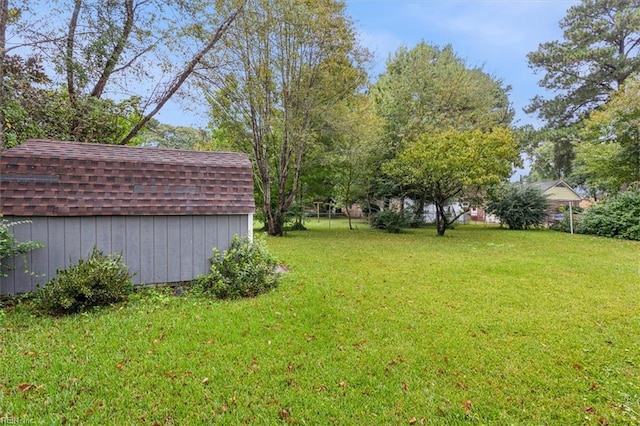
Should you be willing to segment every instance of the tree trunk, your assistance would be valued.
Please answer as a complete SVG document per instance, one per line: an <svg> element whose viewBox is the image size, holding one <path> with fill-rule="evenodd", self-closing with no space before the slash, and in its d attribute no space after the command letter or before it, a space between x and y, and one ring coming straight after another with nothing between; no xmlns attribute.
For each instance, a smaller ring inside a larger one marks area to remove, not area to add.
<svg viewBox="0 0 640 426"><path fill-rule="evenodd" d="M367 210L366 214L368 221L370 225L372 224L372 220L373 216L371 211L372 207L371 197L369 193L368 193L366 198Z"/></svg>
<svg viewBox="0 0 640 426"><path fill-rule="evenodd" d="M418 202L416 209L415 209L413 218L414 222L418 223L422 221L423 219L424 209L426 201L427 194L425 191L421 196Z"/></svg>
<svg viewBox="0 0 640 426"><path fill-rule="evenodd" d="M75 46L75 37L80 11L82 7L82 0L75 0L74 7L69 25L69 28L66 40L66 48L65 59L67 91L70 103L73 110L73 118L71 124L70 132L74 137L76 141L80 140L84 118L84 108L80 109L78 101L78 96L75 84L75 64L73 59Z"/></svg>
<svg viewBox="0 0 640 426"><path fill-rule="evenodd" d="M439 201L435 201L436 213L436 220L437 232L438 236L444 236L446 230L448 226L446 215L444 209L444 205Z"/></svg>
<svg viewBox="0 0 640 426"><path fill-rule="evenodd" d="M273 215L273 212L269 212L267 219L267 231L269 235L274 236L283 236L283 232L284 224L283 216L280 212L276 212Z"/></svg>
<svg viewBox="0 0 640 426"><path fill-rule="evenodd" d="M90 96L97 98L101 98L106 86L118 63L128 41L133 28L135 16L134 15L134 5L133 0L127 0L124 2L125 16L125 20L122 32L118 38L112 51L107 60L101 75L91 92Z"/></svg>
<svg viewBox="0 0 640 426"><path fill-rule="evenodd" d="M162 108L180 88L187 79L194 71L196 67L202 60L206 54L210 52L231 25L245 5L245 1L232 13L222 22L208 42L185 66L181 73L174 78L166 92L161 95L155 108L141 119L119 143L121 145L127 145Z"/></svg>
<svg viewBox="0 0 640 426"><path fill-rule="evenodd" d="M6 125L5 121L6 95L6 91L4 83L5 69L6 45L6 34L8 18L8 0L0 0L0 152L4 151L7 147L6 135L4 130Z"/></svg>

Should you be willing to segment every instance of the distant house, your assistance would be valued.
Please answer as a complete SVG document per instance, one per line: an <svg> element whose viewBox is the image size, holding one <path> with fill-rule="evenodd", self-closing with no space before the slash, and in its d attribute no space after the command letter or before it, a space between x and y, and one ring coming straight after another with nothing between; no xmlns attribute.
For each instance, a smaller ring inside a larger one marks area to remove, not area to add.
<svg viewBox="0 0 640 426"><path fill-rule="evenodd" d="M424 223L435 223L437 219L437 210L435 204L429 203L430 204L425 204L421 213L421 218ZM445 213L452 216L456 216L463 212L466 208L465 204L458 202L453 202L445 206ZM408 199L404 199L404 209L414 209L415 204L413 200L406 198ZM466 215L461 215L458 219L457 223L466 223L467 218ZM399 208L397 208L398 212Z"/></svg>
<svg viewBox="0 0 640 426"><path fill-rule="evenodd" d="M8 220L15 221L29 219L32 223L11 228L19 241L41 241L45 246L28 254L29 266L35 275L24 274L19 258L7 277L0 279L0 294L14 294L28 292L52 278L58 269L66 268L91 252L94 246L106 253L121 253L137 284L166 283L187 281L207 272L213 246L223 250L227 248L235 235L251 236L254 210L252 167L247 155L239 153L203 152L38 140L31 140L2 153L0 160L0 213Z"/></svg>
<svg viewBox="0 0 640 426"><path fill-rule="evenodd" d="M486 212L483 206L472 206L469 210L468 215L470 220L474 222L499 223L499 218L492 214Z"/></svg>
<svg viewBox="0 0 640 426"><path fill-rule="evenodd" d="M559 212L560 207L568 207L570 204L572 208L579 207L582 197L565 182L561 180L556 181L551 181L537 182L526 184L526 186L536 188L540 190L542 194L546 196L550 203L547 216L546 225L550 225L559 221L565 215ZM473 206L469 212L469 216L472 221L487 222L499 222L498 218L486 212L483 206Z"/></svg>
<svg viewBox="0 0 640 426"><path fill-rule="evenodd" d="M557 180L555 181L547 181L530 183L528 186L537 188L546 196L550 203L550 206L548 210L547 225L552 224L562 219L563 214L559 212L561 207L567 207L571 206L573 208L579 206L582 197L572 188L565 182L561 180Z"/></svg>

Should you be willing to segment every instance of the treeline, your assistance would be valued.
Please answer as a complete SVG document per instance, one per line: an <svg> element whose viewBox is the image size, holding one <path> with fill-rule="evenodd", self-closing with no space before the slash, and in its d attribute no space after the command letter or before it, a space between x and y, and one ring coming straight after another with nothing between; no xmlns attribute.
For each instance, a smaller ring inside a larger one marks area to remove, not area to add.
<svg viewBox="0 0 640 426"><path fill-rule="evenodd" d="M508 84L458 57L453 46L437 46L425 41L398 50L388 59L385 72L374 82L365 72L372 56L358 41L354 26L341 1L257 0L141 0L3 1L0 14L0 118L3 150L33 137L117 144L128 144L204 150L237 149L250 154L254 167L256 200L270 235L282 235L285 221L297 207L315 200L331 199L340 207L357 202L369 211L376 202L393 198L411 200L418 214L426 203L435 204L438 234L443 234L455 219L444 210L453 201L482 204L490 187L507 180L524 153L534 160L531 179L565 179L584 188L598 198L623 190L640 179L640 105L638 100L640 60L640 1L586 0L570 8L561 24L564 40L546 42L528 56L530 65L542 74L541 86L554 91L555 98L534 98L528 109L546 123L543 129L515 128ZM188 112L190 103L202 102L209 111L209 129L195 129L160 124L154 117L169 100L182 102Z"/></svg>

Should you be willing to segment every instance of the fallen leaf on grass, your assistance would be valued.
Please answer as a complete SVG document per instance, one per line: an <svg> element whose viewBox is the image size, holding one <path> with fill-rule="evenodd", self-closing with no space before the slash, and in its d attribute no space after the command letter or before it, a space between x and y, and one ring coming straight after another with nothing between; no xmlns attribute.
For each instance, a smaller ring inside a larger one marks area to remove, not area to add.
<svg viewBox="0 0 640 426"><path fill-rule="evenodd" d="M36 391L36 392L44 388L45 384L37 386L33 384L29 383L22 383L17 386L17 390L23 393L23 398L27 400L27 392Z"/></svg>
<svg viewBox="0 0 640 426"><path fill-rule="evenodd" d="M293 424L297 423L297 422L290 414L286 409L281 409L280 414L281 418L287 422Z"/></svg>
<svg viewBox="0 0 640 426"><path fill-rule="evenodd" d="M595 382L593 382L589 389L589 391L594 391L598 388L598 384Z"/></svg>
<svg viewBox="0 0 640 426"><path fill-rule="evenodd" d="M22 383L18 385L17 388L20 392L25 392L29 390L35 386L34 384L28 383Z"/></svg>
<svg viewBox="0 0 640 426"><path fill-rule="evenodd" d="M465 412L465 416L468 416L472 407L472 402L469 400L468 400L463 403L463 407Z"/></svg>
<svg viewBox="0 0 640 426"><path fill-rule="evenodd" d="M390 361L385 368L385 370L384 374L387 375L392 371L395 366L404 362L403 357L399 356Z"/></svg>
<svg viewBox="0 0 640 426"><path fill-rule="evenodd" d="M345 381L341 381L339 384L339 387L344 388L345 388L347 384L346 383Z"/></svg>
<svg viewBox="0 0 640 426"><path fill-rule="evenodd" d="M202 379L202 383L206 385L207 384L209 383L209 379L210 378L206 377Z"/></svg>

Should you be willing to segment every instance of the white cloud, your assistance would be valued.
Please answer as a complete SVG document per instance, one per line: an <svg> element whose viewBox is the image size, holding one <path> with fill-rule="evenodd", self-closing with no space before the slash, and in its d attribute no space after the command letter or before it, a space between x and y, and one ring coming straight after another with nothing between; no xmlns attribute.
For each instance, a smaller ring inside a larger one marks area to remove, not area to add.
<svg viewBox="0 0 640 426"><path fill-rule="evenodd" d="M540 43L559 39L563 36L558 24L570 6L578 4L578 0L361 0L347 0L348 11L356 20L356 27L360 33L362 44L376 52L374 75L384 71L386 58L401 45L412 47L421 40L441 46L451 44L455 52L471 66L483 66L485 71L502 79L504 83L513 87L511 98L522 123L536 120L523 114L522 109L532 97L543 92L537 85L539 79L528 67L526 55L530 52L535 51Z"/></svg>
<svg viewBox="0 0 640 426"><path fill-rule="evenodd" d="M389 55L396 51L403 43L403 40L395 34L391 32L383 30L378 31L364 30L360 30L358 34L360 44L370 50L375 57L376 68L377 70L379 64L384 65Z"/></svg>
<svg viewBox="0 0 640 426"><path fill-rule="evenodd" d="M448 2L429 2L407 3L405 15L408 19L412 18L417 26L423 27L424 31L438 39L439 43L451 43L456 51L466 51L473 63L482 62L507 55L519 55L523 57L529 52L535 50L539 43L559 38L560 33L558 22L565 14L567 9L575 1L450 1Z"/></svg>

